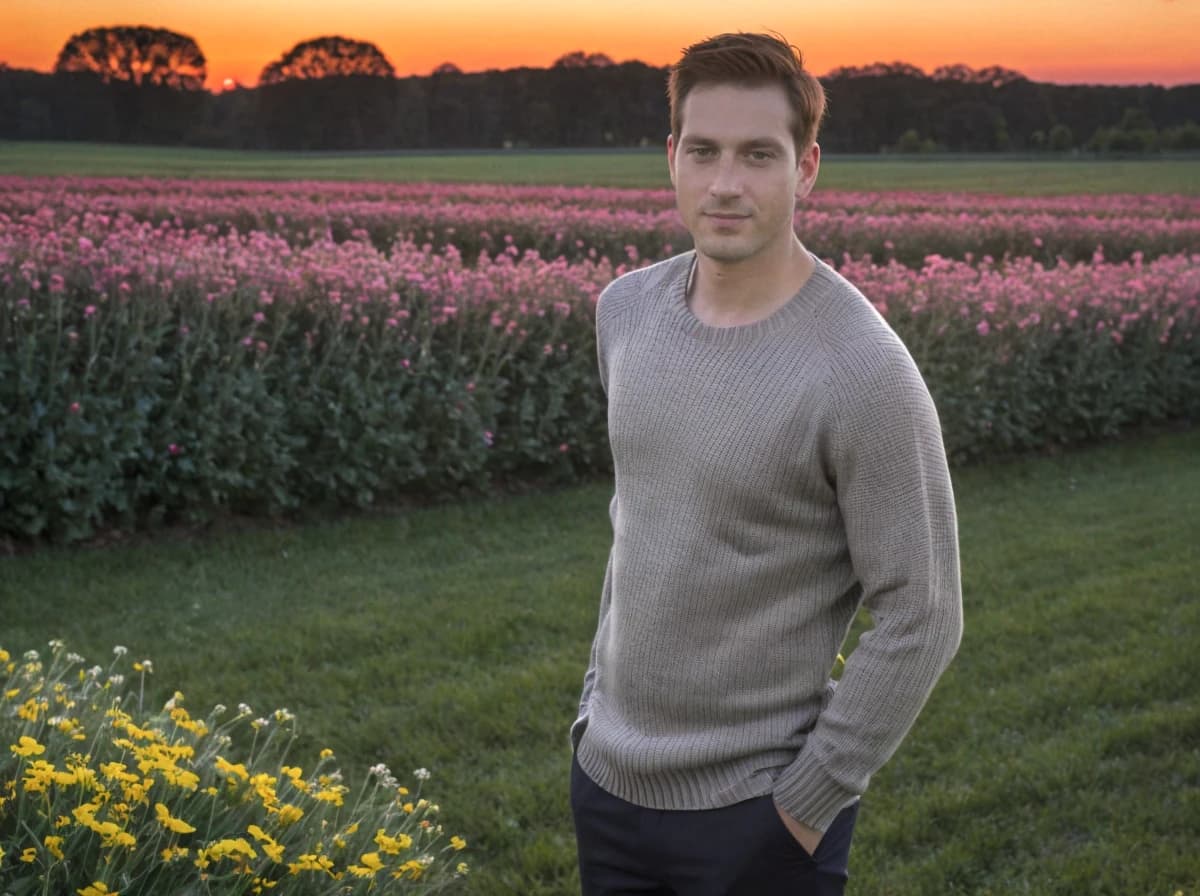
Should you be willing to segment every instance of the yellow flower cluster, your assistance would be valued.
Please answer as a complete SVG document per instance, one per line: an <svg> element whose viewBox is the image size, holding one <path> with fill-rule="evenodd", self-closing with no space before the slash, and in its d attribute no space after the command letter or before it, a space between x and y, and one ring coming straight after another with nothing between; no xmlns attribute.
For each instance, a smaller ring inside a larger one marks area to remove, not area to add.
<svg viewBox="0 0 1200 896"><path fill-rule="evenodd" d="M356 800L331 764L334 752L324 749L312 775L282 760L294 736L294 716L285 709L258 719L244 703L233 718L221 721L226 708L218 706L205 719L191 717L178 691L160 711L143 713L140 703L151 661L134 662L131 676L115 670L127 650L117 647L111 668L83 668L83 661L55 641L47 668L34 650L19 661L0 649L0 893L15 881L36 878L36 891L98 896L144 896L165 892L309 894L328 891L320 881L335 881L339 893L402 893L421 881L421 889L467 875L467 864L450 859L467 845L458 835L447 838L437 820L438 806L400 786L384 766L373 767ZM244 758L234 758L236 733L241 732L251 744ZM415 777L423 781L429 773L419 768Z"/></svg>

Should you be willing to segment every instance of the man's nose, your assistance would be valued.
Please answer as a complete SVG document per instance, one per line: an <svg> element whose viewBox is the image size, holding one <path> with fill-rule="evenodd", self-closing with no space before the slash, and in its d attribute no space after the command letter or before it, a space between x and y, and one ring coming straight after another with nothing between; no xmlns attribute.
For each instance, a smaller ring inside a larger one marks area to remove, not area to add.
<svg viewBox="0 0 1200 896"><path fill-rule="evenodd" d="M718 160L715 172L709 188L710 192L713 196L722 197L735 196L740 194L742 190L741 178L735 158L726 156Z"/></svg>

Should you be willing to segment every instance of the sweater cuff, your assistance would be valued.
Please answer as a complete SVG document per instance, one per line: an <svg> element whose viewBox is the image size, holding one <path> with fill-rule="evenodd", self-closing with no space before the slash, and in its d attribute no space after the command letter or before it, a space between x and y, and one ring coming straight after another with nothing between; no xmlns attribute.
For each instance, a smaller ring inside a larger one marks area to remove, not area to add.
<svg viewBox="0 0 1200 896"><path fill-rule="evenodd" d="M831 778L810 750L801 753L793 764L785 769L776 781L773 795L776 802L784 811L803 823L824 833L842 808L855 801L860 795L843 787Z"/></svg>

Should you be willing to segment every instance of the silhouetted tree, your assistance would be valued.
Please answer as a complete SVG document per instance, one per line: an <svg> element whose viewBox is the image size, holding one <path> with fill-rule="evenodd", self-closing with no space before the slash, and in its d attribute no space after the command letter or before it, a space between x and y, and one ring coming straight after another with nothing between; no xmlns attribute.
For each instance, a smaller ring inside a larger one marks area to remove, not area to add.
<svg viewBox="0 0 1200 896"><path fill-rule="evenodd" d="M374 43L354 40L338 36L324 36L297 44L280 58L263 68L259 83L269 85L291 80L307 80L351 76L394 77L394 68Z"/></svg>
<svg viewBox="0 0 1200 896"><path fill-rule="evenodd" d="M836 68L827 73L823 78L834 79L869 78L892 77L898 76L916 78L923 78L927 77L922 69L912 64L897 61L889 63L877 62L864 66L845 66Z"/></svg>
<svg viewBox="0 0 1200 896"><path fill-rule="evenodd" d="M55 73L83 72L95 74L105 82L123 82L138 86L159 86L179 89L198 90L202 88L206 77L206 60L195 40L188 36L164 29L141 26L115 26L93 28L72 36L60 51L55 67Z"/></svg>
<svg viewBox="0 0 1200 896"><path fill-rule="evenodd" d="M606 65L607 56L569 53L556 66L466 73L447 63L425 77L331 76L329 66L278 83L211 94L113 78L107 84L97 69L46 74L0 67L0 139L50 139L164 143L252 148L363 149L385 148L660 146L667 130L666 69L634 62ZM929 76L907 63L877 63L821 76L830 95L830 113L821 133L825 152L1044 150L1060 152L1081 148L1113 152L1193 149L1200 143L1200 83L1178 87L1066 85L1032 82L1006 69L945 65Z"/></svg>
<svg viewBox="0 0 1200 896"><path fill-rule="evenodd" d="M961 63L950 65L940 66L930 75L931 79L937 81L956 81L968 84L986 84L996 88L1020 80L1028 80L1020 72L998 66L991 66L977 70Z"/></svg>
<svg viewBox="0 0 1200 896"><path fill-rule="evenodd" d="M451 75L462 74L461 68L454 63L447 61L434 68L431 75Z"/></svg>
<svg viewBox="0 0 1200 896"><path fill-rule="evenodd" d="M553 64L553 68L602 68L614 66L614 62L610 57L602 53L587 54L582 51L574 51L560 56Z"/></svg>

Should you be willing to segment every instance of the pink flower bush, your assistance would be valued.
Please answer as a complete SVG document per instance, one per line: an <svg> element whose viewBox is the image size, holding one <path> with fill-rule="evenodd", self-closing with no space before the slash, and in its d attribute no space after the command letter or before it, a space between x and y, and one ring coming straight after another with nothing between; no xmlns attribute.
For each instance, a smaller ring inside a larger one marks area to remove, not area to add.
<svg viewBox="0 0 1200 896"><path fill-rule="evenodd" d="M192 229L212 228L211 234L260 231L281 235L295 246L325 239L368 239L380 250L405 240L437 247L454 244L464 256L532 248L545 258L610 258L614 263L656 260L691 245L669 191L487 185L391 184L0 177L0 214L16 220L31 214L52 214L55 224L91 213ZM1029 255L1053 264L1057 257L1085 261L1099 245L1111 259L1124 259L1139 251L1147 258L1200 247L1200 198L1175 196L1003 197L929 193L852 193L819 191L798 210L796 225L808 245L820 255L893 258L916 267L931 250L950 257Z"/></svg>
<svg viewBox="0 0 1200 896"><path fill-rule="evenodd" d="M101 525L142 526L230 507L248 513L281 513L305 506L365 506L404 495L456 493L514 479L576 478L608 465L603 396L595 372L593 309L600 291L612 278L684 244L667 191L367 184L300 184L0 178L0 476L6 483L0 531L19 537L82 538ZM823 252L872 300L908 344L930 382L955 460L1108 436L1130 425L1200 415L1200 256L1194 198L989 199L929 194L826 194L797 215L803 234L823 234L835 251ZM1107 240L1120 232L1125 248L1114 254Z"/></svg>

